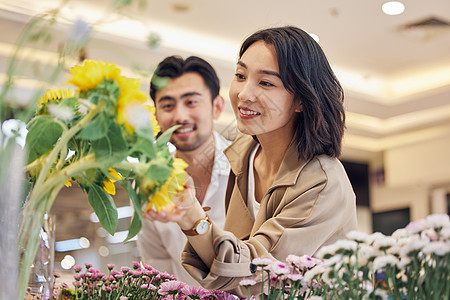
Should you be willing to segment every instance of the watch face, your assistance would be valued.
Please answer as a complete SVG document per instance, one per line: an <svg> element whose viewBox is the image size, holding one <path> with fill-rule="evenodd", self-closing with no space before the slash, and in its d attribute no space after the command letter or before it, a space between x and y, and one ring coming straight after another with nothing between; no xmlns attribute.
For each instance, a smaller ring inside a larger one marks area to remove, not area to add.
<svg viewBox="0 0 450 300"><path fill-rule="evenodd" d="M203 220L197 225L196 230L198 234L203 234L207 232L210 224L208 221L204 220Z"/></svg>

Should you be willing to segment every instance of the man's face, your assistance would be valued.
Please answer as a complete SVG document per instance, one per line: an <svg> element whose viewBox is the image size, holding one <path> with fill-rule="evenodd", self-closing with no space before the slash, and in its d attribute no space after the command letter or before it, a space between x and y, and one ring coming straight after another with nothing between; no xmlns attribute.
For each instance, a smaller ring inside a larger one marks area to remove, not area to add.
<svg viewBox="0 0 450 300"><path fill-rule="evenodd" d="M179 151L191 151L196 149L202 145L211 137L213 128L213 120L218 118L222 109L217 107L216 102L221 97L216 97L213 102L211 98L211 94L202 77L198 74L193 72L188 72L177 78L170 79L166 86L156 91L155 95L156 117L163 132L175 125L182 125L172 134L171 141Z"/></svg>

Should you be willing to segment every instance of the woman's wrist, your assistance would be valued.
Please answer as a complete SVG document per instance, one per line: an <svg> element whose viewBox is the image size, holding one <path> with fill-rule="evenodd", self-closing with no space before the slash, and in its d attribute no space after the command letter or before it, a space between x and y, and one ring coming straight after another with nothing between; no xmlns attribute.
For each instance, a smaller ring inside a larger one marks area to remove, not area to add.
<svg viewBox="0 0 450 300"><path fill-rule="evenodd" d="M182 230L188 230L192 229L197 221L206 217L206 214L202 207L201 207L199 203L197 203L191 207L177 223Z"/></svg>

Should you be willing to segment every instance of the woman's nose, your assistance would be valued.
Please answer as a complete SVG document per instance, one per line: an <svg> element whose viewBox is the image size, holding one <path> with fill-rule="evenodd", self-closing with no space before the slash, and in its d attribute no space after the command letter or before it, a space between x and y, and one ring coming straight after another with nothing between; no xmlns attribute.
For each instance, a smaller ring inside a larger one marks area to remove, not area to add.
<svg viewBox="0 0 450 300"><path fill-rule="evenodd" d="M255 86L250 82L246 82L246 83L242 85L242 89L239 93L238 96L240 100L245 101L251 101L253 102L257 100L256 91Z"/></svg>

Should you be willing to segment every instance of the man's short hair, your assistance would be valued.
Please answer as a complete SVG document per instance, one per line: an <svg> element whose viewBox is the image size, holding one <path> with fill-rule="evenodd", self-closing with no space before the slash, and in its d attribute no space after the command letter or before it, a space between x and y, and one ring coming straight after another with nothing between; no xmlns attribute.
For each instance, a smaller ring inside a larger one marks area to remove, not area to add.
<svg viewBox="0 0 450 300"><path fill-rule="evenodd" d="M160 82L159 78L177 78L187 73L192 72L199 74L203 79L206 85L209 88L213 101L219 93L220 87L220 81L213 67L205 60L195 56L191 56L184 60L181 56L169 56L159 63L155 72L154 73L150 82L150 96L154 102L156 100L155 95L157 90L162 87L156 83Z"/></svg>

